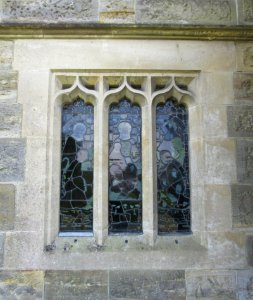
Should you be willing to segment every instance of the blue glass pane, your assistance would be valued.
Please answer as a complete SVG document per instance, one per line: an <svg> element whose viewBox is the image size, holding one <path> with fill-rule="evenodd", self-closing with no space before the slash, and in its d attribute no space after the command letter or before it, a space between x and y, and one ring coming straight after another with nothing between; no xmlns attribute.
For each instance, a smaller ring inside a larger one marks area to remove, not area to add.
<svg viewBox="0 0 253 300"><path fill-rule="evenodd" d="M188 116L187 109L183 106L170 99L164 104L158 104L156 111L156 135L157 157L157 185L158 189L157 193L158 205L158 233L163 234L177 232L190 232L190 196L189 173L188 133Z"/></svg>
<svg viewBox="0 0 253 300"><path fill-rule="evenodd" d="M142 232L142 177L141 154L141 108L136 105L132 105L128 100L123 100L118 103L110 106L109 125L109 233L138 233Z"/></svg>
<svg viewBox="0 0 253 300"><path fill-rule="evenodd" d="M64 106L62 112L62 144L61 189L60 214L60 232L73 232L82 231L91 232L93 227L93 171L94 127L93 106L87 104L81 99L79 98L71 104Z"/></svg>

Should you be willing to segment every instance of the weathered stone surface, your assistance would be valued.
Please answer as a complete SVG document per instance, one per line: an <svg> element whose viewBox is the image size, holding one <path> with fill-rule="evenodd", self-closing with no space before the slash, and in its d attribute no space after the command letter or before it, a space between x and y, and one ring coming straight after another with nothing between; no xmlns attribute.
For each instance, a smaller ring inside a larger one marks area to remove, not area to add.
<svg viewBox="0 0 253 300"><path fill-rule="evenodd" d="M21 126L22 114L22 106L19 104L10 104L12 105L4 104L0 104L0 138L9 137L7 138L14 137L19 137L20 135Z"/></svg>
<svg viewBox="0 0 253 300"><path fill-rule="evenodd" d="M231 190L232 194L232 199L233 227L249 227L253 226L253 200L252 202L253 196L253 186L239 185L233 185Z"/></svg>
<svg viewBox="0 0 253 300"><path fill-rule="evenodd" d="M14 227L15 207L15 187L12 185L0 185L0 230L3 231L8 230L12 230Z"/></svg>
<svg viewBox="0 0 253 300"><path fill-rule="evenodd" d="M0 103L5 103L16 102L17 92L17 72L11 71L1 71L0 74Z"/></svg>
<svg viewBox="0 0 253 300"><path fill-rule="evenodd" d="M25 146L25 140L23 139L1 139L0 142L0 181L4 182L11 181L19 181L23 180L24 176Z"/></svg>
<svg viewBox="0 0 253 300"><path fill-rule="evenodd" d="M252 104L253 102L253 73L245 73L237 72L239 73L234 73L234 91L236 100L246 100L251 102Z"/></svg>
<svg viewBox="0 0 253 300"><path fill-rule="evenodd" d="M253 182L253 141L249 140L238 140L237 143L237 176L238 182L246 184L252 184Z"/></svg>
<svg viewBox="0 0 253 300"><path fill-rule="evenodd" d="M122 0L118 1L112 0L100 0L99 11L100 11L99 18L100 16L100 21L104 23L134 23L135 21L135 1L133 0Z"/></svg>
<svg viewBox="0 0 253 300"><path fill-rule="evenodd" d="M190 23L194 23L211 24L215 23L220 24L236 24L236 13L235 2L230 0L222 0L218 1L208 0L204 1L200 0L174 0L170 1L164 0L158 0L154 2L153 0L137 0L136 7L137 23L183 23L181 24Z"/></svg>
<svg viewBox="0 0 253 300"><path fill-rule="evenodd" d="M243 24L252 23L253 21L253 4L252 0L242 0L238 1L239 5L238 4L239 10L239 22Z"/></svg>
<svg viewBox="0 0 253 300"><path fill-rule="evenodd" d="M184 271L156 271L147 270L143 271L110 271L109 278L109 298L112 299L119 298L159 300L170 299L185 299L185 275Z"/></svg>
<svg viewBox="0 0 253 300"><path fill-rule="evenodd" d="M253 137L253 106L229 106L227 111L228 117L227 115L228 123L228 135L231 137Z"/></svg>
<svg viewBox="0 0 253 300"><path fill-rule="evenodd" d="M235 272L231 271L220 271L207 270L203 271L192 271L186 272L186 281L187 299L191 300L196 299L201 299L216 300L221 299L223 300L236 299L236 291L235 293L236 285L235 287L236 281Z"/></svg>
<svg viewBox="0 0 253 300"><path fill-rule="evenodd" d="M245 67L249 67L252 68L253 66L253 46L248 46L250 47L245 48L243 52L243 62Z"/></svg>
<svg viewBox="0 0 253 300"><path fill-rule="evenodd" d="M9 271L0 271L0 299L17 300L37 300L42 299L43 283L43 275L44 275L42 271L25 271L21 272Z"/></svg>
<svg viewBox="0 0 253 300"><path fill-rule="evenodd" d="M4 261L4 250L5 240L5 236L4 234L0 234L0 267L3 267Z"/></svg>
<svg viewBox="0 0 253 300"><path fill-rule="evenodd" d="M105 271L62 271L47 271L45 277L45 291L44 300L75 300L79 299L88 300L103 300L108 298L108 273Z"/></svg>
<svg viewBox="0 0 253 300"><path fill-rule="evenodd" d="M3 0L3 14L2 21L23 22L48 22L52 23L61 22L87 22L96 21L98 18L98 0L75 0L77 1L67 0L58 1L52 0L21 0L23 1L15 0Z"/></svg>
<svg viewBox="0 0 253 300"><path fill-rule="evenodd" d="M13 42L9 41L1 41L0 44L0 69L8 69L12 67L13 53Z"/></svg>
<svg viewBox="0 0 253 300"><path fill-rule="evenodd" d="M249 266L253 266L253 236L247 236L246 239L246 251L247 261Z"/></svg>
<svg viewBox="0 0 253 300"><path fill-rule="evenodd" d="M238 300L252 300L253 298L253 269L249 269L251 270L246 270L238 271L237 274L237 288Z"/></svg>

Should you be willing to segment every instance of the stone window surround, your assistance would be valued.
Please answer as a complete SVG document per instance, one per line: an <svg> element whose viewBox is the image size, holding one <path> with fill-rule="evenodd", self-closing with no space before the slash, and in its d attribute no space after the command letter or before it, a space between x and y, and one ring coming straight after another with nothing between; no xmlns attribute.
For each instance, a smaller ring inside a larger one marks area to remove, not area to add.
<svg viewBox="0 0 253 300"><path fill-rule="evenodd" d="M92 242L97 245L102 245L108 240L116 240L122 238L141 241L146 245L153 245L158 241L171 240L183 234L163 236L157 236L157 229L156 155L155 134L155 110L158 103L164 102L173 95L179 103L184 103L189 111L189 141L190 171L192 167L192 157L203 157L191 150L192 134L193 127L191 123L195 118L191 108L195 105L194 96L191 87L199 72L171 72L167 71L157 72L104 72L100 70L89 72L63 72L59 71L51 73L51 93L49 101L49 111L50 117L48 131L48 150L48 203L45 215L47 219L46 226L46 246L56 240L67 241L72 238L79 237L79 234L70 234L69 237L64 236L58 237L59 229L60 176L61 138L61 109L63 104L70 103L78 96L94 106L94 186L93 237L85 237L87 243ZM143 235L124 235L118 236L112 235L108 236L108 114L110 104L118 102L124 96L141 106L142 112L142 162L143 174L150 174L143 177ZM196 221L201 210L194 212L194 207L199 206L201 200L196 196L195 185L191 184L192 234L184 235L186 239L196 239L201 243L199 233L201 229ZM170 84L160 90L155 91L154 86L161 80L170 78ZM121 84L115 89L109 89L110 81L114 78L122 78ZM134 80L141 81L142 88L140 90L133 88L131 84ZM86 88L83 83L90 80L95 82L93 88ZM196 182L194 172L190 172L190 182Z"/></svg>

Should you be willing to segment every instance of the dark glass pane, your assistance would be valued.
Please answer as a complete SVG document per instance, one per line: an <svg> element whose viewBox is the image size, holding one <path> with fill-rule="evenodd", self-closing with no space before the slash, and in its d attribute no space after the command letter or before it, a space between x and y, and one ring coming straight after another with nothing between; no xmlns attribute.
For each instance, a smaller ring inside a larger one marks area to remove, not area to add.
<svg viewBox="0 0 253 300"><path fill-rule="evenodd" d="M138 233L142 232L142 177L141 154L141 108L136 105L132 105L128 100L123 100L118 103L110 106L109 125L109 233Z"/></svg>
<svg viewBox="0 0 253 300"><path fill-rule="evenodd" d="M190 232L190 196L189 173L188 133L188 116L187 109L183 106L178 104L172 99L163 104L158 104L156 111L156 134L157 156L157 182L158 216L158 233L163 234L177 232Z"/></svg>
<svg viewBox="0 0 253 300"><path fill-rule="evenodd" d="M61 178L61 190L60 213L60 232L78 232L82 231L87 232L91 232L93 227L93 152L94 148L93 144L94 136L94 119L93 106L87 104L81 99L79 98L71 104L64 106L62 112L62 155Z"/></svg>

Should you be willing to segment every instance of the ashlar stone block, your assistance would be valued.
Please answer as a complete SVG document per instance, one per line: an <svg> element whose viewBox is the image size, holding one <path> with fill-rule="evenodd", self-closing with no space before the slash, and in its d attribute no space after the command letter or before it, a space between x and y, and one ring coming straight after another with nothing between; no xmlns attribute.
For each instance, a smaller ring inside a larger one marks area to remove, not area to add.
<svg viewBox="0 0 253 300"><path fill-rule="evenodd" d="M12 271L0 271L0 299L21 300L38 300L42 299L43 289L44 273L41 271L16 271L18 272Z"/></svg>
<svg viewBox="0 0 253 300"><path fill-rule="evenodd" d="M109 276L109 299L148 299L153 300L176 299L185 299L185 271L150 271L152 270L139 271L133 270L135 271L110 271Z"/></svg>
<svg viewBox="0 0 253 300"><path fill-rule="evenodd" d="M186 272L186 279L187 299L191 300L195 299L199 299L222 300L227 299L225 300L231 299L236 300L236 293L235 289L236 279L235 272L231 271L221 271L205 270L203 271L190 271Z"/></svg>
<svg viewBox="0 0 253 300"><path fill-rule="evenodd" d="M12 67L13 53L13 42L11 41L1 41L0 44L0 69L9 69Z"/></svg>
<svg viewBox="0 0 253 300"><path fill-rule="evenodd" d="M252 68L253 66L253 48L252 46L248 46L250 47L245 48L243 52L243 62L245 67L249 67Z"/></svg>
<svg viewBox="0 0 253 300"><path fill-rule="evenodd" d="M233 185L231 189L232 197L232 215L233 227L252 227L253 225L253 200L252 202L253 196L253 186L241 185Z"/></svg>
<svg viewBox="0 0 253 300"><path fill-rule="evenodd" d="M15 208L15 187L12 185L0 185L0 230L3 231L7 230L11 230L14 228Z"/></svg>
<svg viewBox="0 0 253 300"><path fill-rule="evenodd" d="M0 142L0 181L4 182L17 181L21 181L24 179L25 151L25 140L23 139L1 139Z"/></svg>
<svg viewBox="0 0 253 300"><path fill-rule="evenodd" d="M45 291L44 300L74 300L79 299L88 300L93 299L100 300L104 300L108 298L108 275L107 271L68 271L65 270L61 271L47 271L45 275Z"/></svg>
<svg viewBox="0 0 253 300"><path fill-rule="evenodd" d="M122 0L118 1L110 0L100 0L99 11L99 17L101 22L108 23L134 23L135 21L135 1L133 0Z"/></svg>
<svg viewBox="0 0 253 300"><path fill-rule="evenodd" d="M252 105L253 103L253 73L247 73L237 72L239 73L234 73L234 91L236 100L242 101L242 100L251 102Z"/></svg>
<svg viewBox="0 0 253 300"><path fill-rule="evenodd" d="M76 1L68 0L55 1L53 0L21 0L23 1L15 0L2 0L3 14L2 18L3 22L9 21L22 23L23 22L47 22L51 23L62 22L86 22L97 21L98 17L98 0L74 0Z"/></svg>
<svg viewBox="0 0 253 300"><path fill-rule="evenodd" d="M8 102L8 103L17 101L16 100L17 94L17 79L18 73L14 71L8 71L4 70L6 71L0 71L0 103L3 103Z"/></svg>
<svg viewBox="0 0 253 300"><path fill-rule="evenodd" d="M251 235L252 236L247 236L246 239L246 254L248 265L252 267L253 265L253 236Z"/></svg>
<svg viewBox="0 0 253 300"><path fill-rule="evenodd" d="M4 104L0 104L0 137L2 138L19 137L20 135L21 126L22 112L22 106L19 104L10 104L12 105Z"/></svg>
<svg viewBox="0 0 253 300"><path fill-rule="evenodd" d="M236 24L236 11L235 2L231 0L223 0L219 1L207 0L204 1L200 0L173 0L169 1L165 0L158 0L154 2L153 0L137 0L136 5L137 23L179 23L186 24L184 23L197 24Z"/></svg>
<svg viewBox="0 0 253 300"><path fill-rule="evenodd" d="M253 4L252 0L240 0L239 2L238 0L239 18L239 22L240 24L244 24L253 23Z"/></svg>
<svg viewBox="0 0 253 300"><path fill-rule="evenodd" d="M230 106L227 108L228 130L228 135L231 137L253 137L253 106Z"/></svg>
<svg viewBox="0 0 253 300"><path fill-rule="evenodd" d="M246 184L252 184L253 182L253 140L238 140L237 143L237 176L238 182Z"/></svg>

